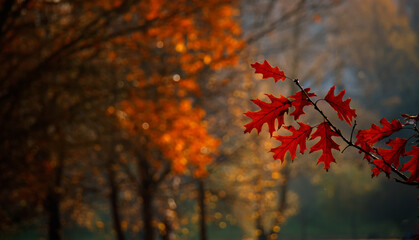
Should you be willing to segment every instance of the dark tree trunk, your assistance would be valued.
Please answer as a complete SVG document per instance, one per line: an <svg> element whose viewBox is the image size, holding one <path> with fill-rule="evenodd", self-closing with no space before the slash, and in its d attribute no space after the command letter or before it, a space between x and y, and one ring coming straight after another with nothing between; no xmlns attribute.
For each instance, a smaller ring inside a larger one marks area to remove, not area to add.
<svg viewBox="0 0 419 240"><path fill-rule="evenodd" d="M153 201L155 188L158 184L154 178L154 174L151 171L151 167L149 163L142 153L143 152L138 152L137 168L140 175L139 190L139 194L142 199L142 209L143 231L143 240L154 240L155 234L152 222L153 220Z"/></svg>
<svg viewBox="0 0 419 240"><path fill-rule="evenodd" d="M267 240L268 238L267 234L265 233L264 228L262 222L262 214L259 214L256 220L256 227L258 231L259 229L260 233L258 237L258 240Z"/></svg>
<svg viewBox="0 0 419 240"><path fill-rule="evenodd" d="M155 235L154 233L154 229L152 224L153 216L153 192L149 184L145 184L143 187L142 185L141 194L143 202L143 218L144 230L143 228L144 234L144 240L154 240Z"/></svg>
<svg viewBox="0 0 419 240"><path fill-rule="evenodd" d="M258 232L258 240L266 240L268 239L267 232L266 233L263 224L263 197L264 195L263 188L259 188L258 192L256 193L260 196L257 199L256 212L257 210L257 217L255 221L255 227ZM261 172L256 181L259 186L260 182L263 178L263 172Z"/></svg>
<svg viewBox="0 0 419 240"><path fill-rule="evenodd" d="M124 233L122 229L121 224L119 213L118 196L118 188L117 184L115 180L115 175L114 173L111 165L108 166L109 181L111 190L110 195L110 201L112 218L114 229L116 234L116 238L119 240L125 240L125 238Z"/></svg>
<svg viewBox="0 0 419 240"><path fill-rule="evenodd" d="M163 222L165 227L165 230L162 232L161 237L162 240L170 240L172 239L171 236L172 229L171 224L169 219L165 218Z"/></svg>
<svg viewBox="0 0 419 240"><path fill-rule="evenodd" d="M198 182L198 201L200 212L200 240L205 240L209 239L207 237L206 220L206 216L205 199L205 190L204 181L201 179L199 179Z"/></svg>
<svg viewBox="0 0 419 240"><path fill-rule="evenodd" d="M54 189L51 189L48 194L46 202L46 209L48 212L48 239L51 240L61 240L62 232L61 234L61 229L60 208L60 197L56 192Z"/></svg>
<svg viewBox="0 0 419 240"><path fill-rule="evenodd" d="M60 210L61 192L62 178L64 166L64 150L62 141L60 140L58 148L58 154L54 153L51 154L51 159L57 159L57 164L54 170L53 181L49 188L47 197L45 203L45 209L48 215L48 240L61 240L62 236L61 214Z"/></svg>

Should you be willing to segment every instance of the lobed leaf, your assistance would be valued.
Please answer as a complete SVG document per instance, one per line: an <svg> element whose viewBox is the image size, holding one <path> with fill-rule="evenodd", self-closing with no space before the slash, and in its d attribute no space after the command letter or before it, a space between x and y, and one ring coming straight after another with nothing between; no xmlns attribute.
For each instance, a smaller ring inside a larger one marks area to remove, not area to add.
<svg viewBox="0 0 419 240"><path fill-rule="evenodd" d="M306 88L305 90L304 88L305 93L302 91L297 92L293 95L288 98L295 99L295 100L291 102L292 107L293 106L295 110L289 115L294 116L294 119L296 120L302 115L306 113L303 110L304 107L312 104L311 103L305 94L306 92L309 97L313 97L317 95L314 93L310 93L310 88Z"/></svg>
<svg viewBox="0 0 419 240"><path fill-rule="evenodd" d="M271 77L274 78L274 79L276 83L279 79L280 80L284 81L286 78L285 73L282 71L277 67L274 68L265 60L263 64L261 64L257 62L253 64L251 64L251 67L255 69L255 73L260 73L263 75L263 79L266 79Z"/></svg>
<svg viewBox="0 0 419 240"><path fill-rule="evenodd" d="M410 171L411 174L408 180L408 182L416 181L419 182L419 147L418 145L414 145L412 148L412 150L408 152L404 155L413 157L409 161L404 164L401 170L402 171Z"/></svg>
<svg viewBox="0 0 419 240"><path fill-rule="evenodd" d="M371 162L377 167L373 167L375 168L371 169L372 173L372 177L378 176L383 170L387 177L389 177L391 170L391 168L382 160L384 159L375 159Z"/></svg>
<svg viewBox="0 0 419 240"><path fill-rule="evenodd" d="M351 125L353 119L357 116L355 112L355 109L351 109L349 105L352 99L348 98L344 101L343 102L343 97L345 93L345 90L342 90L336 97L334 94L335 86L332 86L329 91L325 97L325 99L336 112L337 112L339 119L344 120L350 125Z"/></svg>
<svg viewBox="0 0 419 240"><path fill-rule="evenodd" d="M272 102L270 103L264 102L258 99L252 101L262 109L256 112L251 112L249 111L244 114L252 119L252 121L244 126L246 128L244 133L250 133L254 127L259 134L264 124L267 123L271 137L275 129L275 120L279 121L278 122L278 130L284 123L284 114L288 112L289 107L291 107L290 101L285 97L281 95L280 98L276 98L276 97L270 94L266 94Z"/></svg>
<svg viewBox="0 0 419 240"><path fill-rule="evenodd" d="M297 131L293 126L284 127L288 130L292 132L292 135L288 136L275 136L274 138L281 142L281 143L278 147L274 148L269 151L274 153L274 160L280 159L282 163L285 159L286 152L290 151L291 160L295 160L298 144L300 147L300 153L304 153L307 148L306 146L306 142L310 135L312 130L311 126L299 122L298 124L301 125Z"/></svg>
<svg viewBox="0 0 419 240"><path fill-rule="evenodd" d="M360 145L360 146L364 143L371 145L372 145L385 138L402 129L402 125L399 120L393 119L391 123L385 118L384 118L380 120L380 122L383 126L381 128L373 123L370 129L362 130L358 131L357 135L356 136L357 140L355 144Z"/></svg>
<svg viewBox="0 0 419 240"><path fill-rule="evenodd" d="M315 132L311 135L311 139L315 138L320 137L320 141L315 144L315 145L311 147L310 152L311 153L317 151L322 151L322 155L321 156L318 160L318 164L322 162L325 164L324 169L326 169L326 172L330 167L330 163L332 162L336 162L331 151L332 149L339 150L340 150L339 145L335 142L332 139L333 136L338 137L339 135L333 131L332 130L329 124L325 122L324 122L317 126L317 127Z"/></svg>
<svg viewBox="0 0 419 240"><path fill-rule="evenodd" d="M372 168L373 174L373 176L377 176L381 171L380 169L384 170L387 174L388 175L390 171L390 166L392 165L397 169L400 165L400 158L404 156L405 156L405 149L407 141L407 139L396 138L396 140L391 140L386 143L387 145L393 147L390 149L379 149L377 150L378 154L382 157L382 159L374 160L373 163L378 166L373 169Z"/></svg>

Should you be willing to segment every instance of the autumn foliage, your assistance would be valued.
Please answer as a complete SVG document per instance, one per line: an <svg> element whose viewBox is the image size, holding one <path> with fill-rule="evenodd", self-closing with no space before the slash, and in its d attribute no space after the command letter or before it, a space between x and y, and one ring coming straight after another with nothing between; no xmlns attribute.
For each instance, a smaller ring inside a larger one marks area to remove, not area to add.
<svg viewBox="0 0 419 240"><path fill-rule="evenodd" d="M0 114L2 123L0 133L0 170L0 181L4 187L0 189L0 229L43 216L48 219L48 239L62 239L62 220L70 214L80 224L91 228L93 219L71 212L80 210L75 205L82 201L82 195L93 191L98 197L109 199L114 229L119 239L124 239L124 232L144 230L145 239L152 239L157 230L153 223L164 218L156 214L158 209L167 207L158 201L162 197L156 195L159 187L170 182L173 176L203 177L207 175L206 166L213 161L220 142L209 133L204 109L199 103L203 82L210 72L235 64L238 60L237 52L244 48L238 16L237 1L212 0L208 1L122 0L62 1L5 0L0 2L0 57L1 67ZM138 200L132 205L143 206L141 210L125 204L118 208L119 201L126 201L122 186L138 194ZM127 221L129 214L143 217L143 226ZM95 188L85 188L86 181ZM92 210L95 204L88 204ZM97 226L103 228L103 221ZM126 178L131 180L126 186Z"/></svg>
<svg viewBox="0 0 419 240"><path fill-rule="evenodd" d="M173 173L180 174L191 170L196 177L202 177L206 175L206 165L210 164L213 160L213 153L215 153L220 142L207 132L207 124L203 121L204 113L202 109L193 106L191 100L183 100L178 103L164 99L157 102L145 101L134 96L128 101L123 101L121 104L122 109L127 115L120 116L122 126L126 129L133 135L142 135L147 137L145 149L159 148L164 158L171 162ZM151 153L145 157L151 162L154 162L154 167L158 169L163 167L162 160L156 159ZM162 108L166 109L163 112Z"/></svg>
<svg viewBox="0 0 419 240"><path fill-rule="evenodd" d="M412 185L419 185L419 164L418 160L419 152L417 141L419 137L419 131L417 127L418 116L402 115L405 119L404 124L399 120L395 119L390 122L385 118L380 121L382 128L374 124L369 129L359 130L355 136L356 140L352 140L356 126L356 110L350 107L351 98L344 99L345 89L335 95L335 86L332 86L324 98L314 99L317 95L311 92L309 88L304 89L297 79L288 78L278 67L273 67L265 60L263 64L257 63L250 65L255 69L255 73L261 73L263 79L272 78L276 81L289 79L299 87L300 91L288 97L281 96L278 98L270 94L266 94L271 102L265 102L258 99L252 101L260 107L260 111L244 113L253 120L245 126L245 133L250 133L254 128L260 133L264 124L267 123L270 135L280 142L279 146L271 149L274 159L284 161L287 151L293 161L296 157L297 147L299 147L301 155L307 151L307 141L318 141L310 147L309 153L322 151L317 163L323 163L327 172L330 168L330 164L336 161L333 154L348 147L354 147L364 154L364 158L374 167L371 169L373 178L383 172L389 177L391 172L397 175L396 181ZM352 132L349 138L343 135L342 131L336 127L319 107L318 101L325 101L337 114L338 118L352 127ZM323 121L315 125L310 125L298 121L301 115L305 114L304 109L309 107L313 108L322 116ZM377 143L404 129L408 129L413 132L410 137L390 139L386 143L387 147L379 147ZM283 126L285 113L293 117L297 126ZM289 131L292 135L274 135L275 131L283 127ZM340 137L346 145L343 149L335 140Z"/></svg>

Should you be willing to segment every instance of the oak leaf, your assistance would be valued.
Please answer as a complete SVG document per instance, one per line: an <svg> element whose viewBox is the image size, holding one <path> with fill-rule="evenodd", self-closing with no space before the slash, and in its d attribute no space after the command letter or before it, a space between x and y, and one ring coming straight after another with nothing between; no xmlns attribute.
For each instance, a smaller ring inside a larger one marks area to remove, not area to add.
<svg viewBox="0 0 419 240"><path fill-rule="evenodd" d="M322 155L321 156L318 160L318 164L322 162L325 164L324 169L326 169L326 172L330 167L330 163L332 162L336 162L331 151L332 149L339 150L340 150L339 145L331 139L334 136L338 137L339 135L333 131L332 130L329 124L325 122L324 122L317 126L317 127L315 132L311 135L311 139L315 138L320 137L320 141L315 144L315 145L311 147L310 152L310 153L321 150L322 151Z"/></svg>
<svg viewBox="0 0 419 240"><path fill-rule="evenodd" d="M382 170L384 170L388 176L390 170L390 166L393 166L392 165L397 169L400 165L400 158L404 156L405 156L405 149L407 141L406 139L398 138L395 139L397 140L391 140L386 143L387 145L393 147L390 149L379 149L377 150L378 154L382 157L382 159L374 160L373 162L376 166L378 166L373 169L372 168L373 174L373 176L377 176L380 172Z"/></svg>
<svg viewBox="0 0 419 240"><path fill-rule="evenodd" d="M383 159L375 159L371 162L377 167L373 167L375 168L371 169L372 173L372 177L378 176L381 172L383 172L385 173L387 177L389 177L391 170L390 166L384 163Z"/></svg>
<svg viewBox="0 0 419 240"><path fill-rule="evenodd" d="M271 77L274 78L274 79L276 83L279 79L280 80L284 81L286 78L285 73L282 71L277 67L274 68L265 60L263 64L261 64L257 62L253 64L251 64L251 67L255 69L255 73L259 73L263 74L263 79L266 79Z"/></svg>
<svg viewBox="0 0 419 240"><path fill-rule="evenodd" d="M268 123L269 130L271 137L273 132L275 131L275 120L277 120L278 124L277 130L284 124L284 114L288 112L289 107L291 107L291 103L287 98L282 95L278 98L270 94L266 94L271 101L271 103L264 102L258 99L252 101L262 109L256 112L251 112L249 111L244 114L252 119L252 121L244 126L246 128L244 133L250 133L253 128L257 128L256 129L259 135L261 130L264 123Z"/></svg>
<svg viewBox="0 0 419 240"><path fill-rule="evenodd" d="M313 97L317 95L314 93L310 93L310 88L306 88L305 90L304 88L305 93L302 91L297 92L293 95L288 98L295 99L295 100L291 102L291 103L295 110L289 115L294 116L294 119L297 120L300 116L304 114L303 108L306 106L311 105L311 102L310 102L305 94L306 92L309 97Z"/></svg>
<svg viewBox="0 0 419 240"><path fill-rule="evenodd" d="M404 164L401 170L402 171L410 171L411 173L410 178L409 176L408 182L417 181L419 181L419 146L415 144L409 152L406 152L406 156L410 156L413 158Z"/></svg>
<svg viewBox="0 0 419 240"><path fill-rule="evenodd" d="M355 109L351 109L349 105L352 99L348 98L344 101L342 99L345 93L345 90L342 90L339 94L335 96L334 94L335 86L332 86L329 91L325 97L325 99L336 112L337 112L339 119L344 120L350 125L351 125L353 119L357 116L355 112Z"/></svg>
<svg viewBox="0 0 419 240"><path fill-rule="evenodd" d="M380 122L383 126L381 128L373 123L370 129L362 130L358 131L357 135L356 136L357 140L356 143L357 145L361 145L362 143L366 143L370 145L372 145L385 138L402 129L402 125L399 120L393 119L391 123L385 118L384 118L380 120Z"/></svg>
<svg viewBox="0 0 419 240"><path fill-rule="evenodd" d="M285 155L288 150L290 152L291 160L295 160L298 144L300 148L300 153L304 153L307 148L306 146L306 142L310 135L312 130L311 126L299 122L298 124L301 125L297 131L293 126L285 126L286 129L292 132L292 135L288 136L275 136L274 138L282 143L277 147L270 150L274 153L274 160L280 159L282 163L285 159Z"/></svg>

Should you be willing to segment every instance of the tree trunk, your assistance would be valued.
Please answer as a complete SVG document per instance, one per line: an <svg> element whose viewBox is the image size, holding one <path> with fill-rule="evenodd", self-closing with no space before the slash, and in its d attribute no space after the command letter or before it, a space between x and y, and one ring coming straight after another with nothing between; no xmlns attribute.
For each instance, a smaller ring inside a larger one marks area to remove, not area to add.
<svg viewBox="0 0 419 240"><path fill-rule="evenodd" d="M138 152L137 170L140 175L139 190L139 194L142 199L142 209L143 231L143 240L154 240L155 236L153 225L153 204L154 192L158 184L159 178L157 181L154 179L154 175L151 171L151 167L149 163L142 153L143 152Z"/></svg>
<svg viewBox="0 0 419 240"><path fill-rule="evenodd" d="M61 240L62 233L61 216L60 208L61 194L61 189L62 179L64 164L64 150L62 140L60 140L58 147L58 152L51 152L51 161L57 160L57 164L54 169L53 182L49 187L48 194L45 203L45 209L48 214L48 240Z"/></svg>
<svg viewBox="0 0 419 240"><path fill-rule="evenodd" d="M118 196L118 188L117 184L115 180L115 174L112 168L112 165L108 165L108 172L110 188L111 189L110 196L110 204L113 224L116 235L117 240L125 240L125 237L122 229L121 224L119 213Z"/></svg>
<svg viewBox="0 0 419 240"><path fill-rule="evenodd" d="M262 217L263 217L261 213L261 211L260 210L257 218L256 221L256 226L257 230L259 230L260 231L258 236L258 240L267 240L269 236L265 232L262 222Z"/></svg>
<svg viewBox="0 0 419 240"><path fill-rule="evenodd" d="M161 237L162 240L170 240L172 239L171 235L172 233L172 229L170 221L167 217L163 220L164 227L165 225L165 230L162 232Z"/></svg>
<svg viewBox="0 0 419 240"><path fill-rule="evenodd" d="M142 185L141 194L143 202L143 224L144 240L154 240L154 231L152 222L153 218L153 203L152 205L153 197L153 192L149 184Z"/></svg>
<svg viewBox="0 0 419 240"><path fill-rule="evenodd" d="M49 217L48 226L48 239L51 240L61 240L62 233L61 230L60 208L60 197L58 193L56 193L55 189L50 189L50 190L47 197L46 204L46 209L48 213Z"/></svg>
<svg viewBox="0 0 419 240"><path fill-rule="evenodd" d="M207 237L206 220L206 216L205 199L205 188L203 179L199 179L198 182L198 201L200 212L200 240L205 240L209 239Z"/></svg>

